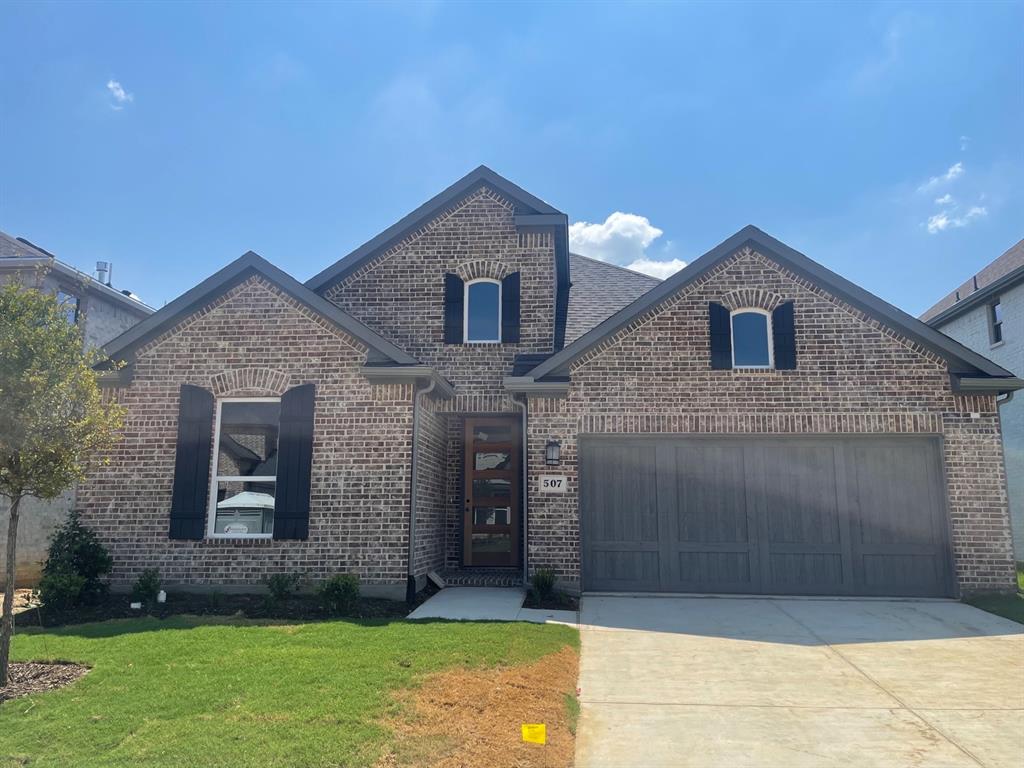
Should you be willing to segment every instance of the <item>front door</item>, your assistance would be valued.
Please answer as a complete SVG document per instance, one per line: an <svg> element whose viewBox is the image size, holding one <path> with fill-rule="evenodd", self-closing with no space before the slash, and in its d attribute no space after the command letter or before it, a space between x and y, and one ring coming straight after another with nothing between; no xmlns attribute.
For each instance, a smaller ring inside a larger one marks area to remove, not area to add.
<svg viewBox="0 0 1024 768"><path fill-rule="evenodd" d="M519 561L519 508L521 448L519 422L515 417L472 417L466 419L464 436L465 458L463 566L516 566Z"/></svg>

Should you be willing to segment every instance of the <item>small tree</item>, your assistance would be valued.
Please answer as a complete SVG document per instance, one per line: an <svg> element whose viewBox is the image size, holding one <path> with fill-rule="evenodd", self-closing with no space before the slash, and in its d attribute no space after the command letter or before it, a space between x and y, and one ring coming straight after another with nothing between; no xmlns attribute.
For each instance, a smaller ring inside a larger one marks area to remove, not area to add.
<svg viewBox="0 0 1024 768"><path fill-rule="evenodd" d="M123 412L118 405L103 400L92 365L98 358L97 352L85 350L80 329L68 321L66 310L52 295L12 282L0 289L0 494L9 500L10 508L6 552L6 577L0 629L0 688L7 684L10 643L14 628L13 605L17 533L21 502L27 495L46 500L53 499L85 475L91 463L115 443Z"/></svg>

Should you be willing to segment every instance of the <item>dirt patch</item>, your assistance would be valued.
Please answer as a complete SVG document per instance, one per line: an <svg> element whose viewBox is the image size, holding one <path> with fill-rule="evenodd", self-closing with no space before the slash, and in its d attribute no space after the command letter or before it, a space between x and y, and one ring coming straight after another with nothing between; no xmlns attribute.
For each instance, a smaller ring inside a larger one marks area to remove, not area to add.
<svg viewBox="0 0 1024 768"><path fill-rule="evenodd" d="M13 613L17 614L22 611L35 605L32 598L33 594L33 590L29 589L16 589L14 593ZM4 593L0 590L0 615L2 615L2 604Z"/></svg>
<svg viewBox="0 0 1024 768"><path fill-rule="evenodd" d="M49 663L28 662L24 663L10 663L8 685L0 689L0 702L36 693L40 693L64 687L76 681L89 671L88 667L71 663Z"/></svg>
<svg viewBox="0 0 1024 768"><path fill-rule="evenodd" d="M575 692L578 673L578 653L567 647L530 665L484 670L453 670L428 677L419 688L404 693L401 698L404 715L387 723L398 737L395 749L380 761L378 768L415 766L419 768L570 768L574 762ZM544 745L522 742L521 726L528 723L545 723L548 742Z"/></svg>

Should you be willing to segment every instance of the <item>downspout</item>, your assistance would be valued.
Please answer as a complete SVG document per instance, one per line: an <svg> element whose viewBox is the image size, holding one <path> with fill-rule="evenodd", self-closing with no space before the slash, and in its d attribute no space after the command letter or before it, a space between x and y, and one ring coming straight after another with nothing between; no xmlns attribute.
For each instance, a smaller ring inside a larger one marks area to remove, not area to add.
<svg viewBox="0 0 1024 768"><path fill-rule="evenodd" d="M527 555L528 549L528 507L529 485L528 459L529 455L528 440L528 401L525 394L521 403L514 394L510 401L521 409L521 439L522 453L521 460L522 482L522 527L523 535L522 558L522 574L524 586L529 583Z"/></svg>
<svg viewBox="0 0 1024 768"><path fill-rule="evenodd" d="M415 539L416 531L416 499L418 479L418 469L417 448L419 429L420 397L429 394L435 387L436 379L431 379L430 383L425 388L417 390L414 387L413 402L411 464L410 470L411 478L409 508L409 529L407 563L407 577L406 602L411 604L415 601L416 589L416 580L414 572Z"/></svg>

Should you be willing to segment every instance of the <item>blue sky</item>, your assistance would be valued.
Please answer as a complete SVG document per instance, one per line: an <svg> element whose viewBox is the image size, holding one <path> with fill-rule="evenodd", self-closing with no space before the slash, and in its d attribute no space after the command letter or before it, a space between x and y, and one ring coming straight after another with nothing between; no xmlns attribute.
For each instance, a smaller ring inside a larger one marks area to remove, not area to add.
<svg viewBox="0 0 1024 768"><path fill-rule="evenodd" d="M158 307L250 248L300 278L306 280L482 162L569 214L577 249L623 264L691 260L750 222L910 312L921 312L1024 235L1024 2L962 4L728 4L362 5L5 3L0 9L5 35L0 64L0 229L32 240L85 270L99 258L114 262L114 281Z"/></svg>

